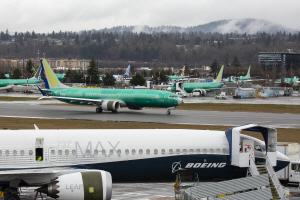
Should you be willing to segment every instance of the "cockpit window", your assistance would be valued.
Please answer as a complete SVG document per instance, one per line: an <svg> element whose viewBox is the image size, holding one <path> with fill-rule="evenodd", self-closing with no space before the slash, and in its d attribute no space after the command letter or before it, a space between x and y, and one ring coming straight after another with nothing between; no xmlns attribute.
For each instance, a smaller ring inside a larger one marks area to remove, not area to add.
<svg viewBox="0 0 300 200"><path fill-rule="evenodd" d="M176 95L169 95L169 98L175 98L179 96Z"/></svg>
<svg viewBox="0 0 300 200"><path fill-rule="evenodd" d="M258 151L265 152L266 148L265 150L265 146L257 145L255 145L255 150Z"/></svg>

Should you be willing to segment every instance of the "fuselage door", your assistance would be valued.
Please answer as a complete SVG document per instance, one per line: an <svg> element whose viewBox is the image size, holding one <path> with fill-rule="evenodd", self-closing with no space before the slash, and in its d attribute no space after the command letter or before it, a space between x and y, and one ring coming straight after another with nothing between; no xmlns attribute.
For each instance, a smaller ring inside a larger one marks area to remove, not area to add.
<svg viewBox="0 0 300 200"><path fill-rule="evenodd" d="M35 151L36 161L40 162L44 160L44 138L42 137L38 137L40 138L36 138L35 147Z"/></svg>
<svg viewBox="0 0 300 200"><path fill-rule="evenodd" d="M48 157L50 162L56 162L57 160L57 148L55 147L49 147L48 152Z"/></svg>

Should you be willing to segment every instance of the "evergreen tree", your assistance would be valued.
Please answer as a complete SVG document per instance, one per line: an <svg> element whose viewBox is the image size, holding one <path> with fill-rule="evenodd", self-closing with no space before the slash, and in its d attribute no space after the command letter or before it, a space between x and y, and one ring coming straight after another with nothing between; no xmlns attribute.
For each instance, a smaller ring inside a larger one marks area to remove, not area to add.
<svg viewBox="0 0 300 200"><path fill-rule="evenodd" d="M240 67L241 65L237 57L238 56L235 56L232 63L232 66L236 67Z"/></svg>
<svg viewBox="0 0 300 200"><path fill-rule="evenodd" d="M145 79L142 75L141 76L138 72L135 76L134 75L130 81L131 84L134 85L144 85L145 83Z"/></svg>
<svg viewBox="0 0 300 200"><path fill-rule="evenodd" d="M4 73L2 72L0 72L0 79L7 79Z"/></svg>
<svg viewBox="0 0 300 200"><path fill-rule="evenodd" d="M99 83L100 79L99 81L98 69L96 63L94 59L94 58L93 56L89 64L89 65L88 69L89 68L87 72L89 76L88 79L89 83L91 84L91 83L95 84Z"/></svg>
<svg viewBox="0 0 300 200"><path fill-rule="evenodd" d="M225 61L224 66L227 67L229 66L228 54L227 52L225 59Z"/></svg>
<svg viewBox="0 0 300 200"><path fill-rule="evenodd" d="M26 64L26 70L28 74L29 72L30 76L32 76L34 72L33 67L33 63L31 59L29 59Z"/></svg>
<svg viewBox="0 0 300 200"><path fill-rule="evenodd" d="M104 86L111 86L115 85L115 83L116 79L109 73L105 73L105 75L102 79Z"/></svg>
<svg viewBox="0 0 300 200"><path fill-rule="evenodd" d="M80 45L79 35L77 33L75 39L75 44L78 45Z"/></svg>
<svg viewBox="0 0 300 200"><path fill-rule="evenodd" d="M168 81L168 77L165 75L164 71L161 71L160 73L159 80L162 82L167 82Z"/></svg>
<svg viewBox="0 0 300 200"><path fill-rule="evenodd" d="M211 72L214 76L215 79L216 77L216 73L218 72L219 66L218 61L215 59L211 65L210 68L211 66Z"/></svg>
<svg viewBox="0 0 300 200"><path fill-rule="evenodd" d="M19 68L15 68L17 69L13 70L13 75L12 73L11 79L20 79L21 77L21 70L20 72Z"/></svg>

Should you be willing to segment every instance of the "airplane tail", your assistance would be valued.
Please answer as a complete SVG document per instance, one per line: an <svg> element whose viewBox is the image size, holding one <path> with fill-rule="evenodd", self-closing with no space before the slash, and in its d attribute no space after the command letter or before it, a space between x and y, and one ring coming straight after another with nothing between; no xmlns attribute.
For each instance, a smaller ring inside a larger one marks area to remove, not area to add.
<svg viewBox="0 0 300 200"><path fill-rule="evenodd" d="M125 74L123 75L129 76L130 72L130 66L129 64Z"/></svg>
<svg viewBox="0 0 300 200"><path fill-rule="evenodd" d="M46 59L42 58L41 59L41 75L43 76L45 84L45 88L48 89L65 88L69 88L69 87L61 83L55 75L53 71L48 63Z"/></svg>
<svg viewBox="0 0 300 200"><path fill-rule="evenodd" d="M250 65L246 76L246 77L250 77L251 66Z"/></svg>
<svg viewBox="0 0 300 200"><path fill-rule="evenodd" d="M41 75L40 77L41 73L40 74L41 71L41 64L36 72L35 70L35 73L33 77L29 79L36 79L41 80Z"/></svg>
<svg viewBox="0 0 300 200"><path fill-rule="evenodd" d="M184 66L181 73L181 76L184 76L185 74L185 66Z"/></svg>
<svg viewBox="0 0 300 200"><path fill-rule="evenodd" d="M224 65L222 65L222 66L217 77L216 82L220 82L219 83L222 81L224 72Z"/></svg>

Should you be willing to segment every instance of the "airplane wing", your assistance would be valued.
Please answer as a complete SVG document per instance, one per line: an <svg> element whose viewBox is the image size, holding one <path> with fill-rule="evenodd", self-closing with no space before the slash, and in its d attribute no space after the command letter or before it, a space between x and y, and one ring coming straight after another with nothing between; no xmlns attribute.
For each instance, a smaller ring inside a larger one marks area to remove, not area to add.
<svg viewBox="0 0 300 200"><path fill-rule="evenodd" d="M23 180L29 184L39 185L40 184L44 184L50 182L59 176L78 172L86 171L88 171L84 169L64 168L40 168L38 169L15 170L1 171L0 172L0 181L10 181L16 179L18 179Z"/></svg>
<svg viewBox="0 0 300 200"><path fill-rule="evenodd" d="M9 86L1 87L0 86L0 90L8 90L12 89L13 85L7 85Z"/></svg>
<svg viewBox="0 0 300 200"><path fill-rule="evenodd" d="M38 99L39 100L47 98L56 99L62 101L66 100L70 100L70 103L77 103L91 105L102 105L103 102L110 101L118 101L122 106L126 106L126 104L123 100L113 99L92 99L82 98L66 97L50 96L43 96Z"/></svg>

